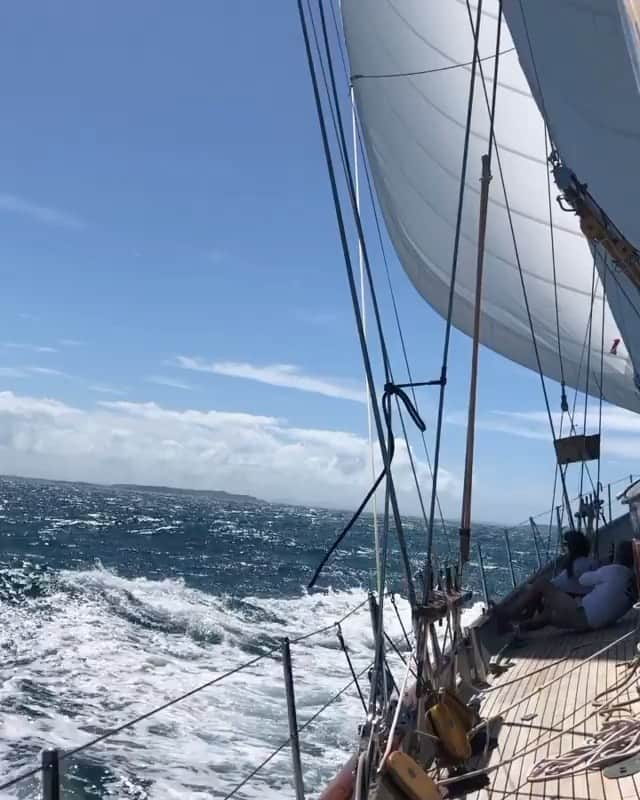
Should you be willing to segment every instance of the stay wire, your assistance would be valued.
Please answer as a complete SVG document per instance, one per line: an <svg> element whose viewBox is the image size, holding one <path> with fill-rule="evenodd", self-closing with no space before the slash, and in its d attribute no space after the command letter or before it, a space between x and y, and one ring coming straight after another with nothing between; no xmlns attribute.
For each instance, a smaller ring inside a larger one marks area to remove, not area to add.
<svg viewBox="0 0 640 800"><path fill-rule="evenodd" d="M411 642L409 636L405 627L397 605L394 593L390 593L390 599L391 603L394 609L406 643L410 651L412 647Z"/></svg>
<svg viewBox="0 0 640 800"><path fill-rule="evenodd" d="M548 123L548 118L542 86L536 62L529 28L526 17L522 0L519 0L520 10L532 65L538 91L539 98L542 109L543 120L545 127L545 151L547 136L553 150L553 143ZM595 493L597 493L590 475L588 467L582 462L581 469L580 486L582 495L582 490L584 473L585 467L589 478L590 482ZM560 360L561 376L563 371L562 361L560 351L560 335L558 326L558 348ZM556 295L556 303L557 305L557 296L555 276L555 262L554 264L554 292ZM548 172L547 176L548 180L549 202L550 204L550 177ZM565 401L564 382L564 377L562 377L563 381L563 406ZM574 517L570 516L571 527L574 528L573 518ZM550 223L552 226L552 215L550 206ZM585 405L587 401L588 390L585 394ZM589 370L587 371L587 387L588 383ZM553 242L553 229L552 232L552 248L554 247ZM572 432L575 428L572 419ZM585 412L585 425L586 423L586 410ZM556 304L556 315L558 314ZM593 305L593 295L592 297L592 307Z"/></svg>
<svg viewBox="0 0 640 800"><path fill-rule="evenodd" d="M0 785L0 791L11 788L21 782L31 778L42 772L43 769L41 765L38 766L26 771L20 773L11 779L5 782Z"/></svg>
<svg viewBox="0 0 640 800"><path fill-rule="evenodd" d="M549 221L550 239L554 296L556 331L558 350L558 356L561 379L561 408L563 412L568 411L568 407L566 395L566 384L562 354L559 307L557 277L556 257L553 213L550 170L547 167L547 190ZM543 120L544 124L544 139L545 153L549 156L550 143L546 121Z"/></svg>
<svg viewBox="0 0 640 800"><path fill-rule="evenodd" d="M422 70L392 73L368 74L355 74L351 76L351 81L367 79L379 79L405 77L413 77L443 72L461 68L466 68L473 65L473 60L467 62L457 63L440 67ZM514 51L516 47L509 47L499 52L497 55L501 56ZM487 61L496 58L496 55L481 57L480 61Z"/></svg>
<svg viewBox="0 0 640 800"><path fill-rule="evenodd" d="M488 214L488 208L495 127L495 122L499 69L499 56L502 25L502 0L498 1L498 18L496 36L492 95L489 111L489 132L487 154L483 156L482 177L483 189L481 193L477 259L471 365L470 372L468 419L466 437L464 482L460 526L459 532L460 546L459 566L461 574L469 557L469 546L472 524L472 500L474 455L477 408L480 332L482 321L482 287L485 242ZM454 646L460 632L456 626L453 636L452 646ZM470 13L470 7L468 2L467 7ZM480 71L483 65L479 64Z"/></svg>
<svg viewBox="0 0 640 800"><path fill-rule="evenodd" d="M347 661L348 666L357 690L365 714L367 714L367 705L360 687L359 681L354 668L349 651L345 642L339 623L336 627L336 633L339 643Z"/></svg>
<svg viewBox="0 0 640 800"><path fill-rule="evenodd" d="M382 319L373 278L366 240L359 211L344 129L327 27L323 0L318 0L318 4L328 73L329 83L326 87L330 105L333 98L333 108L332 115L348 191L353 217L355 222L376 323L387 385L392 384L393 380L392 369L382 323ZM390 483L389 494L398 541L405 565L408 583L412 582L411 570L404 532L391 472L390 463L386 478ZM419 498L423 507L421 492L401 410L398 405L403 433ZM322 60L314 19L308 2L312 28L321 64ZM382 606L382 595L380 601Z"/></svg>
<svg viewBox="0 0 640 800"><path fill-rule="evenodd" d="M570 431L572 435L577 435L577 427L575 423L577 402L579 391L578 387L581 379L583 365L585 360L585 354L587 351L587 344L589 336L589 330L593 313L593 303L596 297L592 292L592 298L583 341L580 358L578 366L578 371L571 409L568 413L568 417L570 422ZM588 464L583 462L586 473L593 492L597 491ZM577 498L583 493L581 491ZM587 377L584 381L587 382Z"/></svg>
<svg viewBox="0 0 640 800"><path fill-rule="evenodd" d="M603 295L601 320L600 369L599 401L598 414L598 433L599 439L601 439L604 384L604 345L605 323L606 293L606 268L601 278L601 282ZM596 499L598 506L596 510L595 549L596 557L599 557L599 536L600 510L602 506L602 501L600 496L601 488L601 458L599 449L597 465L597 475L596 482L597 488Z"/></svg>
<svg viewBox="0 0 640 800"><path fill-rule="evenodd" d="M588 411L589 389L590 380L591 360L592 335L593 329L593 316L596 287L596 259L594 254L592 271L591 294L591 300L588 327L588 339L586 368L585 387L584 414L583 425L583 436L586 436ZM585 460L581 461L580 484L580 495L583 494Z"/></svg>
<svg viewBox="0 0 640 800"><path fill-rule="evenodd" d="M299 15L320 130L332 196L349 288L365 370L382 458L386 473L389 473L389 461L376 394L372 368L361 316L358 296L337 183L316 73L302 0L297 0ZM416 606L416 596L411 567L406 550L397 501L393 487L392 475L388 474L397 533L401 549L405 570L409 600L412 607Z"/></svg>
<svg viewBox="0 0 640 800"><path fill-rule="evenodd" d="M429 516L429 524L427 544L427 558L430 559L433 543L433 536L440 458L448 364L457 273L467 169L476 77L477 70L479 66L479 37L482 14L482 0L478 0L477 11L477 21L473 38L473 56L470 79L459 189L458 202L452 261L443 350L434 450L433 477ZM467 9L471 15L471 9L467 0Z"/></svg>
<svg viewBox="0 0 640 800"><path fill-rule="evenodd" d="M395 395L403 402L419 429L424 430L424 423L416 409L412 407L410 399L404 390L391 384L386 384L382 399L382 405L387 434L387 450L389 458L389 469L395 454L395 438L393 434L391 415L390 396ZM307 586L308 590L314 587L322 571L335 551L352 528L387 473L387 469L383 468L376 479L358 508L322 558Z"/></svg>
<svg viewBox="0 0 640 800"><path fill-rule="evenodd" d="M547 539L546 554L547 561L550 557L552 533L554 521L554 516L556 501L558 478L560 467L556 459L556 464L554 472L554 479L552 497L552 502L549 520ZM559 437L562 438L564 419L564 411L561 416L559 430Z"/></svg>
<svg viewBox="0 0 640 800"><path fill-rule="evenodd" d="M411 387L412 398L415 408L419 408L403 330L401 324L400 315L391 277L390 268L382 234L381 226L366 152L360 127L357 117L356 109L354 104L354 113L356 113L356 134L360 150L376 229L387 280L392 306L405 366ZM437 495L436 500L439 518L441 523L448 555L451 556L451 547L448 527L446 525L439 497ZM337 38L340 44L339 48L346 78L348 81L349 75L345 57L340 38L340 32L333 3L330 6ZM426 461L431 479L433 478L433 469L424 431L421 436ZM426 524L427 518L426 514L423 510Z"/></svg>
<svg viewBox="0 0 640 800"><path fill-rule="evenodd" d="M519 5L530 56L538 91L542 112L543 120L548 130L550 142L552 141L551 132L548 128L548 116L545 103L544 96L533 49L532 42L526 17L522 0L519 0Z"/></svg>
<svg viewBox="0 0 640 800"><path fill-rule="evenodd" d="M518 272L523 293L523 298L532 340L533 349L542 388L549 425L555 443L556 440L555 428L543 371L541 358L536 335L521 262L517 243L517 239L501 161L499 145L496 140L495 146L501 184L505 200L505 204ZM478 63L478 67L480 74L487 108L490 108L489 99L482 64ZM474 27L473 18L468 0L467 1L467 8L470 26L477 42L479 23ZM569 512L571 508L566 485L566 481L562 472L562 482L563 496ZM570 516L570 524L572 529L575 527L572 516ZM481 3L477 6L480 10Z"/></svg>
<svg viewBox="0 0 640 800"><path fill-rule="evenodd" d="M336 81L323 1L319 0L318 4L328 72L335 113L334 122L342 156L342 162L351 202L353 216L355 221L369 287L385 370L386 383L390 384L393 380L393 374L387 346L367 247L356 195L355 185L349 159ZM427 523L426 511L412 450L410 446L407 431L398 396L396 402L405 443L420 507L426 527ZM403 547L399 519L393 511L401 547ZM315 35L315 25L311 17L313 30ZM406 407L411 414L411 405Z"/></svg>
<svg viewBox="0 0 640 800"><path fill-rule="evenodd" d="M500 46L503 14L502 13L503 0L499 0L498 5L498 17L494 66L491 106L489 114L490 123L488 147L489 167L489 173L491 164L495 134L495 115L496 109L500 53Z"/></svg>
<svg viewBox="0 0 640 800"><path fill-rule="evenodd" d="M385 639L391 646L395 653L406 667L409 663L407 658L403 655L398 646L389 635L387 632L384 633ZM417 679L417 674L414 669L410 666L410 670L413 676Z"/></svg>
<svg viewBox="0 0 640 800"><path fill-rule="evenodd" d="M288 737L268 756L228 793L221 800L229 800L236 795L238 791L248 783L268 764L291 743L291 737ZM298 735L305 730L328 708L335 702L360 678L371 668L372 664L370 663L338 692L334 695L307 720L302 725L298 727Z"/></svg>
<svg viewBox="0 0 640 800"><path fill-rule="evenodd" d="M149 711L129 720L121 725L111 729L73 749L60 753L61 761L86 750L105 740L170 707L177 704L202 691L213 686L267 658L272 657L281 651L279 647L274 647L267 651L186 692ZM310 638L338 627L369 602L367 598L347 612L335 622L289 640L293 646ZM42 771L42 765L38 766L19 774L0 785L0 791L10 788L20 782L35 776Z"/></svg>
<svg viewBox="0 0 640 800"><path fill-rule="evenodd" d="M77 754L126 729L172 706L185 700L194 695L219 683L225 679L234 675L279 652L280 648L275 647L257 656L194 688L139 716L98 736L86 743L68 751L61 755L61 760ZM345 614L337 621L300 636L290 639L290 644L294 645L339 626L364 606L368 601L364 600Z"/></svg>
<svg viewBox="0 0 640 800"><path fill-rule="evenodd" d="M367 281L371 297L385 373L385 379L388 384L393 380L391 365L374 283L369 256L361 219L357 206L353 176L348 156L348 151L336 81L331 50L326 23L323 0L318 0L318 4L328 76L327 93L332 103L334 123L351 206L360 246L362 251ZM315 21L311 16L311 25L315 36ZM316 44L319 54L321 48L316 38Z"/></svg>

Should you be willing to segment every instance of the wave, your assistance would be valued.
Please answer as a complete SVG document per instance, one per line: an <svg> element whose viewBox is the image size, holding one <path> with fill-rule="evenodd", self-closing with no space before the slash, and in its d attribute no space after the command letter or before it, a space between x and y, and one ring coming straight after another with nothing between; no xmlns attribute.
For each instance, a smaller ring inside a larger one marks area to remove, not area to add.
<svg viewBox="0 0 640 800"><path fill-rule="evenodd" d="M6 776L34 763L43 747L74 748L98 733L120 724L247 660L247 656L277 647L284 635L293 638L334 622L367 598L364 588L280 598L216 596L187 586L180 580L121 577L99 566L85 571L61 571L54 582L45 579L45 591L30 595L27 604L0 603L0 627L4 657L0 671L0 707L4 723L0 737L0 755ZM288 736L281 661L278 657L267 658L72 759L65 769L65 796L76 798L102 797L159 798L206 798L227 792ZM355 688L341 697L302 737L302 755L309 796L314 797L354 745L362 710ZM298 718L301 724L351 679L333 629L292 646ZM290 787L290 757L286 749L237 796L275 798ZM356 671L370 663L373 640L367 604L341 625ZM40 796L37 785L19 786L11 796L23 800ZM391 635L400 641L402 631L391 608L387 617ZM408 605L398 600L405 626L409 627ZM400 673L401 661L392 653L391 665Z"/></svg>

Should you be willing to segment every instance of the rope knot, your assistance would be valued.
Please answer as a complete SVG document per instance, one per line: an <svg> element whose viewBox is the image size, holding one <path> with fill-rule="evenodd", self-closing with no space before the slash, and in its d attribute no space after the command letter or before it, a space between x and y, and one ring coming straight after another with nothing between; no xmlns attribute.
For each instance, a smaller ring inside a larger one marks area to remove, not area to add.
<svg viewBox="0 0 640 800"><path fill-rule="evenodd" d="M426 431L426 426L420 414L410 398L404 390L404 389L392 382L387 382L384 386L384 398L389 398L394 395L402 402L417 428L422 432Z"/></svg>

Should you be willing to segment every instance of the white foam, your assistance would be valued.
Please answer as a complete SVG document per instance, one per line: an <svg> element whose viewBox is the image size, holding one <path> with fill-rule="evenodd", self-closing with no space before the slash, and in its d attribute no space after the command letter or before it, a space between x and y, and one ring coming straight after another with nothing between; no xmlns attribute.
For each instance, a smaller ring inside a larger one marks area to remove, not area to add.
<svg viewBox="0 0 640 800"><path fill-rule="evenodd" d="M0 669L0 698L31 706L30 720L24 712L4 715L0 735L0 755L4 777L32 764L39 748L55 746L68 749L82 744L95 732L121 724L243 662L268 643L275 644L284 634L291 638L335 621L367 597L363 589L286 598L245 598L238 602L200 592L174 580L125 579L100 568L86 571L61 573L62 588L55 595L27 602L23 607L0 608L0 628L5 659ZM112 797L201 798L226 793L289 735L280 660L269 658L123 732L86 754L113 771ZM309 797L315 796L352 750L363 712L354 687L302 734L302 757ZM303 722L351 679L347 664L333 630L294 645L292 651L299 724ZM274 798L290 793L290 756L286 749L236 796ZM367 605L341 625L357 671L370 664L373 640ZM385 616L390 634L400 641L402 632L390 604ZM17 746L32 745L32 756L16 760ZM407 602L397 599L407 627L409 620ZM38 797L35 783L30 793L18 791L10 797ZM399 659L390 656L397 675L402 673Z"/></svg>

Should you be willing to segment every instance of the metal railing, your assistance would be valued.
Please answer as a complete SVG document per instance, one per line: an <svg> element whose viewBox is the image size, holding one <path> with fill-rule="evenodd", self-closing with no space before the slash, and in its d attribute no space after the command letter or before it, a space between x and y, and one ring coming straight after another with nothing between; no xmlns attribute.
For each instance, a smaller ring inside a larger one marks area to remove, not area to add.
<svg viewBox="0 0 640 800"><path fill-rule="evenodd" d="M557 545L561 542L566 509L559 505L551 509L541 512L505 529L504 534L506 562L506 568L510 581L511 589L515 589L522 580L526 579L532 570L528 569L519 582L516 572L516 565L513 557L511 536L515 532L527 527L531 532L531 539L533 546L529 552L529 559L535 558L535 562L530 565L534 571L553 561L558 555L557 550L553 552L550 546L555 534L555 541ZM627 507L620 502L615 487L631 484L640 477L631 473L598 488L600 494L596 497L591 494L579 494L571 499L572 508L575 503L579 509L586 498L592 499L600 516L600 527L610 524L619 516L626 512ZM492 604L485 560L481 544L479 542L477 548L479 581L486 609ZM544 519L548 525L545 538L537 522Z"/></svg>
<svg viewBox="0 0 640 800"><path fill-rule="evenodd" d="M229 800L257 775L280 753L287 747L291 747L296 795L296 800L304 800L304 788L299 735L308 728L335 702L354 686L361 692L358 682L374 664L369 662L364 669L357 673L353 670L348 654L345 649L351 670L352 679L318 709L302 724L298 725L296 709L291 647L314 637L335 630L343 648L342 624L369 605L369 596L334 622L293 638L284 638L279 646L270 649L243 663L239 664L184 693L118 726L108 730L77 747L67 750L47 749L42 752L40 763L0 783L0 793L41 774L42 781L42 800L62 800L61 784L65 762L79 754L155 715L203 691L221 683L226 679L253 666L266 659L273 658L282 660L288 714L289 736L283 741L259 764L224 796L224 800ZM388 637L395 648L404 643L397 643Z"/></svg>
<svg viewBox="0 0 640 800"><path fill-rule="evenodd" d="M195 695L220 683L231 676L243 671L266 659L282 657L288 716L289 736L283 741L259 764L224 796L223 800L229 800L260 772L280 753L287 747L291 747L296 800L304 800L304 786L299 735L335 702L352 687L357 687L359 693L363 697L358 681L373 665L369 664L357 674L354 670L342 637L342 623L369 605L369 596L332 623L290 639L285 637L280 644L186 692L118 726L108 730L79 746L69 750L47 749L42 752L40 763L0 783L0 793L40 774L42 778L42 800L61 800L61 780L64 763L72 757ZM291 646L335 629L348 661L352 679L300 726L297 720ZM543 566L537 519L554 514L555 509L540 513L504 532L505 548L512 589L518 585L509 532L529 525L533 535L534 549L538 566ZM477 546L480 581L485 605L489 606L491 601L482 547L479 541ZM633 482L634 476L630 475L607 484L608 522L613 520L613 487L625 482ZM390 593L404 636L402 644L409 645L409 639L391 593ZM402 659L398 645L385 633L388 642ZM559 534L563 518L557 513L557 525ZM572 500L580 502L579 495Z"/></svg>

